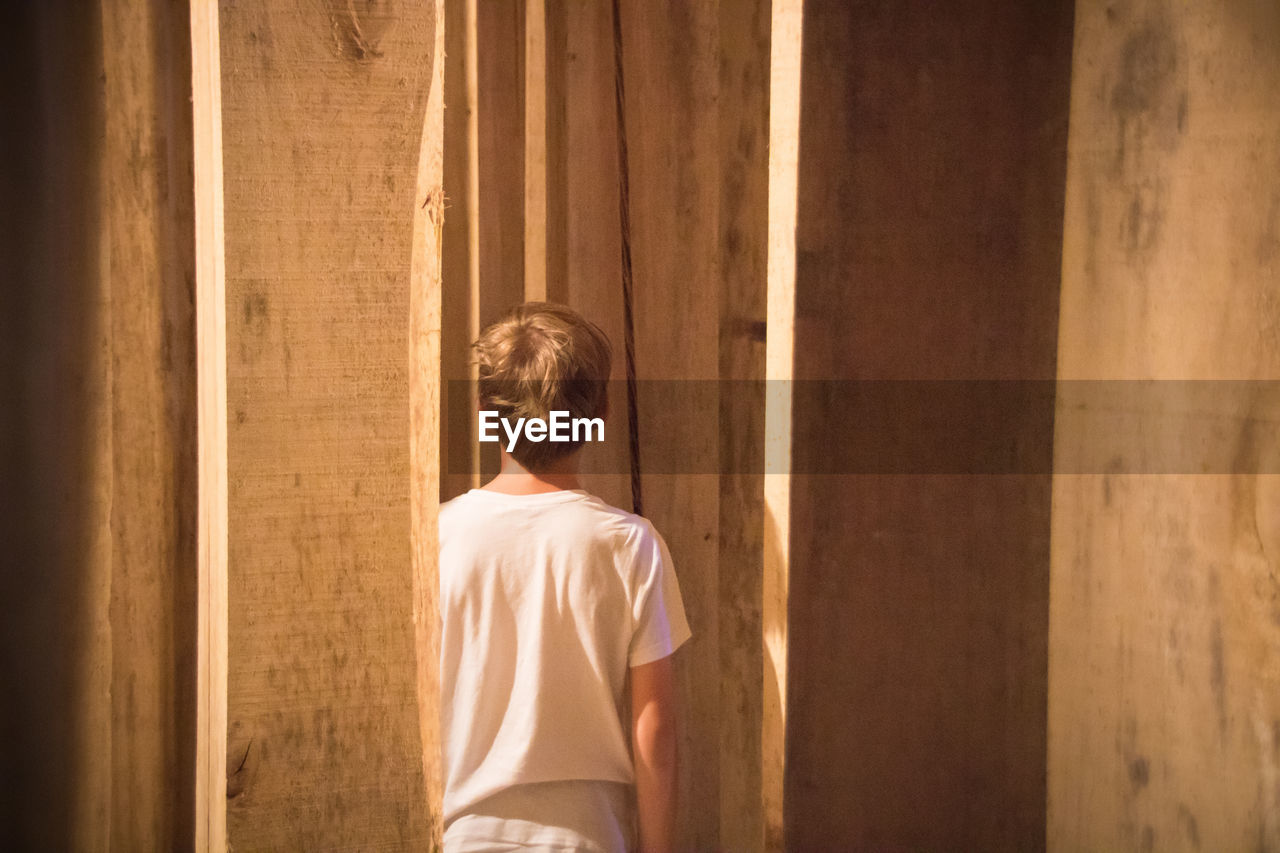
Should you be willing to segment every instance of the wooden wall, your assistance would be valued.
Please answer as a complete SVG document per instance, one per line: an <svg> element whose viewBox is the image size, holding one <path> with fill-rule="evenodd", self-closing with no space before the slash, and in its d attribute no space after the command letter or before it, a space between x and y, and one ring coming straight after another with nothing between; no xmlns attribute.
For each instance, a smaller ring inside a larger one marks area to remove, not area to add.
<svg viewBox="0 0 1280 853"><path fill-rule="evenodd" d="M623 363L611 3L449 0L433 4L217 2L226 229L215 259L225 265L228 599L225 697L227 785L197 789L197 728L198 564L197 297L193 178L192 75L188 3L103 1L87 12L67 4L10 4L2 14L4 101L0 316L2 423L5 639L0 655L0 845L16 849L184 849L219 836L197 826L197 797L225 800L232 847L427 847L438 837L433 619L435 502L477 482L468 409L441 411L442 378L466 379L466 343L504 308L532 295L570 302L607 329ZM816 475L847 434L820 395L794 393L785 455L794 472L769 517L762 506L763 395L726 383L692 407L641 402L646 511L671 544L695 638L677 655L683 711L680 849L782 849L834 849L1280 849L1279 487L1272 386L1256 385L1221 411L1231 463L1199 474L1157 475L1118 455L1107 472L1072 469L1090 436L1044 406L1009 413L1057 475ZM706 0L669 4L622 2L640 378L644 380L758 380L771 334L773 368L802 381L958 379L1279 379L1280 9L1258 0L915 4ZM768 185L771 15L803 36L772 70L800 67L799 130L773 142L778 182ZM626 508L625 410L615 397L610 447L588 453L589 488ZM1186 427L1138 410L1144 427L1116 438L1185 448ZM715 462L692 474L658 473L691 451ZM765 329L767 246L771 307L788 328ZM784 168L797 142L795 211Z"/></svg>
<svg viewBox="0 0 1280 853"><path fill-rule="evenodd" d="M794 392L790 508L785 827L787 849L929 849L1034 850L1044 846L1046 669L1051 481L1047 475L852 474L830 469L830 459L856 426L866 435L891 434L896 423L844 424L829 401L849 398L855 380L1053 379L1055 367L1063 189L1072 32L1071 3L881 4L810 0L804 4L796 235L794 378L824 381L825 392ZM1052 447L1051 397L1044 406L1011 413L1036 453L1047 459Z"/></svg>
<svg viewBox="0 0 1280 853"><path fill-rule="evenodd" d="M1054 479L1048 761L1048 839L1052 849L1280 850L1280 492L1276 424L1280 400L1273 383L1222 395L1223 403L1187 421L1142 405L1177 402L1177 391L1116 399L1129 424L1108 438L1148 452L1106 457L1106 465ZM1280 171L1280 8L1271 2L1105 3L1082 0L1077 5L1058 367L1058 376L1086 389L1088 379L1276 380L1280 374ZM1197 474L1152 474L1200 449L1187 443L1211 412L1228 461ZM1058 433L1059 465L1069 466L1106 440L1080 426Z"/></svg>
<svg viewBox="0 0 1280 853"><path fill-rule="evenodd" d="M4 303L0 315L5 392L3 521L6 556L0 596L6 603L2 676L6 689L0 726L0 844L9 849L180 849L189 845L193 826L196 512L194 283L189 41L186 4L157 1L72 9L69 4L15 4L4 12Z"/></svg>
<svg viewBox="0 0 1280 853"><path fill-rule="evenodd" d="M644 380L759 379L763 373L764 265L766 215L769 11L767 3L700 2L685 4L621 3L630 166L638 374ZM468 316L480 327L504 308L534 295L568 303L601 325L615 342L615 379L624 377L617 147L611 5L603 2L545 3L542 26L531 41L525 2L481 2L477 11L477 87L472 97L454 80L445 91L477 108L473 144L456 114L446 134L446 193L463 199L469 177L457 166L467 145L475 144L474 178L478 196L473 292L468 299L460 249L465 227L446 218L444 363L460 365ZM642 401L640 428L646 471L671 471L671 460L699 454L708 462L700 473L645 475L645 509L671 545L695 638L678 656L684 710L681 848L759 849L764 840L761 812L761 481L757 459L762 439L763 408L750 398L719 397L712 383L698 406L682 409ZM586 453L587 486L615 505L631 508L626 451L626 411L620 383L612 403L609 444ZM545 221L529 221L519 193L528 183L519 150L543 151ZM447 442L452 465L462 459L453 444L470 436L451 410ZM720 458L731 458L742 476L716 478ZM443 498L470 486L466 477L447 477ZM446 4L450 20L467 20L467 2ZM467 62L451 54L449 73L468 75ZM546 81L530 98L525 88L530 72ZM525 257L541 265L522 269ZM465 109L457 99L445 107Z"/></svg>
<svg viewBox="0 0 1280 853"><path fill-rule="evenodd" d="M424 341L409 338L411 307L417 335L438 336L438 322L410 296L430 297L431 246L441 201L424 175L424 119L438 53L436 4L353 6L339 2L308 6L227 3L220 4L226 274L229 558L227 817L229 845L237 849L370 847L425 850L437 828L424 771L425 718L419 715L421 680L418 623L435 576L415 578L413 570L430 571L413 547L431 549L429 531L412 532L411 519L433 524L429 505L411 515L411 501L437 489L410 469L411 343L417 368L439 370L422 360ZM414 418L415 448L430 440L421 416Z"/></svg>

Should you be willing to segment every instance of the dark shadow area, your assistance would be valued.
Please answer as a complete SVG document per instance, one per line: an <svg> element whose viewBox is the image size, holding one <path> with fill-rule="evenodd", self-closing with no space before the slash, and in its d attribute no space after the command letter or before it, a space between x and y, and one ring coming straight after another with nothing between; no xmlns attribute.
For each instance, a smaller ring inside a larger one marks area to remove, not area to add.
<svg viewBox="0 0 1280 853"><path fill-rule="evenodd" d="M4 693L0 711L0 847L9 850L71 849L83 746L80 742L88 709L79 700L91 643L87 565L102 533L103 504L93 472L103 463L96 451L102 424L101 337L106 317L99 289L99 158L103 141L101 27L97 7L15 2L0 12L0 86L4 119L0 139L3 208L0 241L0 376L6 402L0 409L0 524L6 564L0 576L0 598L5 604L0 670Z"/></svg>
<svg viewBox="0 0 1280 853"><path fill-rule="evenodd" d="M3 12L3 220L0 260L0 378L6 395L0 430L0 512L6 567L0 578L0 599L6 603L0 673L5 695L0 710L0 849L76 849L102 843L130 846L141 840L165 849L183 849L194 840L197 532L198 505L190 36L186 6L159 3L133 15L63 2L9 4Z"/></svg>

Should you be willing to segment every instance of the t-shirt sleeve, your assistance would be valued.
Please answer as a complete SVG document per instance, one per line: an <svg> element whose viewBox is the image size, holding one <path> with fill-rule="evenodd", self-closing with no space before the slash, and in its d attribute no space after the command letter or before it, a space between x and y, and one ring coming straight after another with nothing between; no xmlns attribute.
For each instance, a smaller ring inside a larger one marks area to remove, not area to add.
<svg viewBox="0 0 1280 853"><path fill-rule="evenodd" d="M640 531L633 579L634 587L632 610L634 628L630 645L628 663L632 667L655 661L671 654L691 636L671 555L663 538L651 525L646 524Z"/></svg>

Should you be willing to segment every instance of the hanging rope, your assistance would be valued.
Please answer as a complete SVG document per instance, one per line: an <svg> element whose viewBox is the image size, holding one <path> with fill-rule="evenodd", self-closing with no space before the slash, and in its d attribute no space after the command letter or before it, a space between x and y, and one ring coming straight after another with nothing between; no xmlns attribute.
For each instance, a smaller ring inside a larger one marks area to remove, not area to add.
<svg viewBox="0 0 1280 853"><path fill-rule="evenodd" d="M612 0L612 16L615 68L616 131L618 150L619 189L625 360L629 434L630 472L633 512L643 516L640 463L640 446L638 426L637 389L633 311L633 266L632 262L629 188L629 166L625 114L625 98L623 72L623 52L620 13L620 0Z"/></svg>

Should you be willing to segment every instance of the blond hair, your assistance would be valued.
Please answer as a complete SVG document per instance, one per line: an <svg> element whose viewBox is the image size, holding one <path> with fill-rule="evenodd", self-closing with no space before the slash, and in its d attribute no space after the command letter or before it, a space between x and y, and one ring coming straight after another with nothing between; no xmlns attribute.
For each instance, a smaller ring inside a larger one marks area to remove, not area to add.
<svg viewBox="0 0 1280 853"><path fill-rule="evenodd" d="M512 421L518 418L548 418L552 411L568 411L573 418L603 417L607 408L607 388L612 356L610 341L600 328L567 306L548 302L527 302L508 311L502 318L485 329L472 346L479 369L479 395L482 409L497 410L500 417ZM527 470L536 471L577 449L583 442L528 442L522 436L510 454Z"/></svg>

